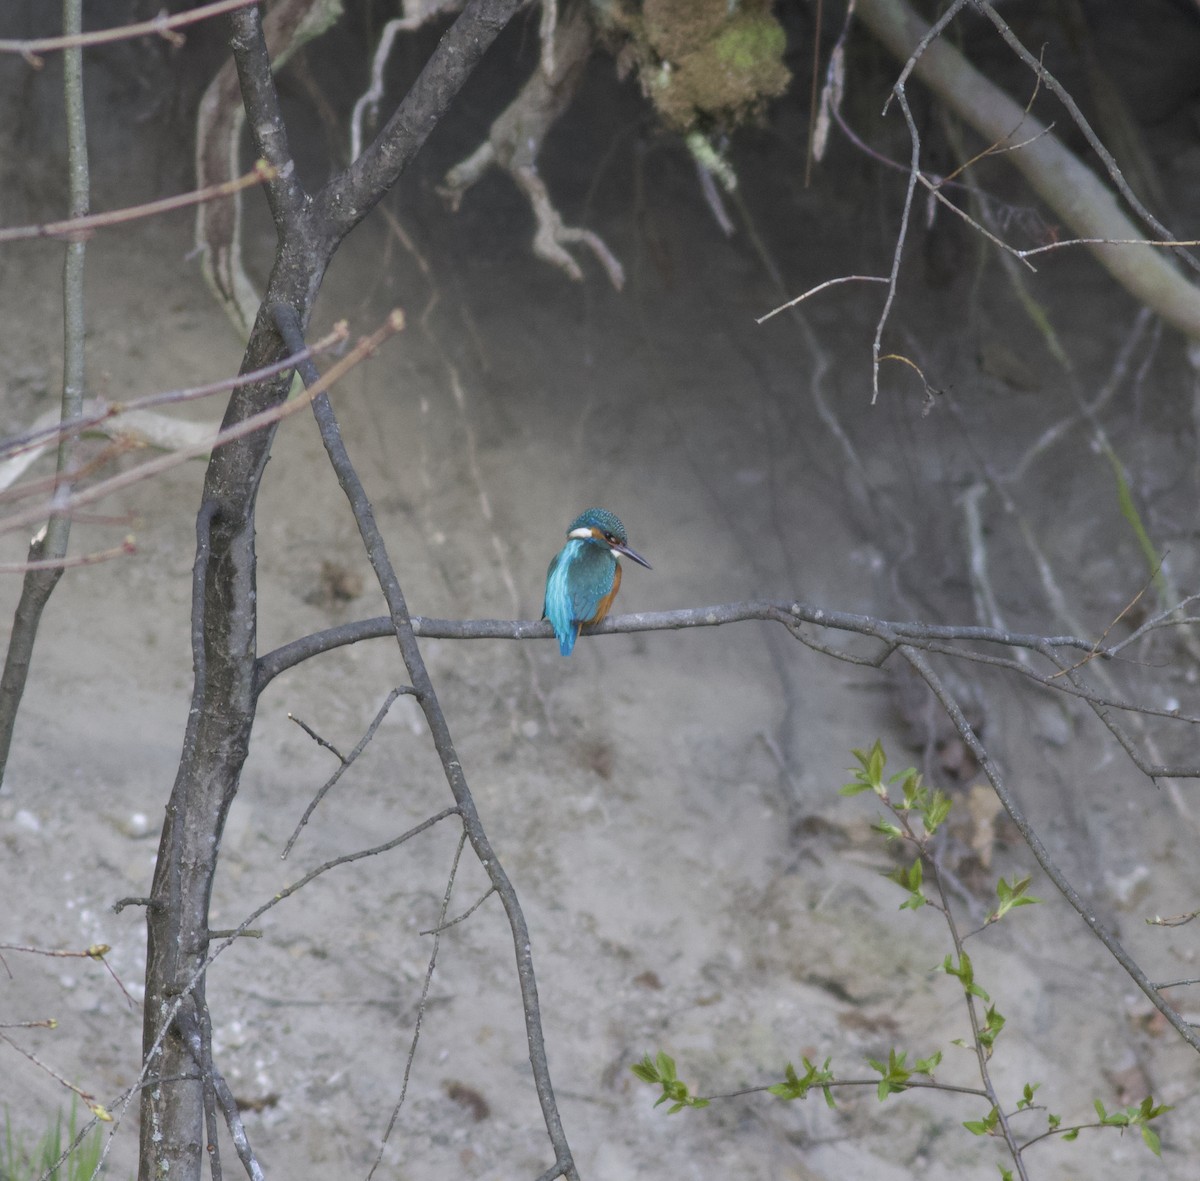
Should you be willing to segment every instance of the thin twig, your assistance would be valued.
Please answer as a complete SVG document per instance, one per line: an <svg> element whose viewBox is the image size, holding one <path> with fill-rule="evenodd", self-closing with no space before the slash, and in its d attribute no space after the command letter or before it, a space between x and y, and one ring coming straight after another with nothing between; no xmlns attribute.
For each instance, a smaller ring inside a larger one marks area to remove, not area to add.
<svg viewBox="0 0 1200 1181"><path fill-rule="evenodd" d="M433 946L427 965L416 1013L412 1035L403 1073L400 1094L393 1109L381 1140L378 1153L367 1175L367 1181L371 1181L382 1161L383 1155L406 1098L427 1004L429 991L437 961L441 934L446 925L446 918L457 873L468 835L464 827L458 841L447 880L439 913L438 925L435 929Z"/></svg>
<svg viewBox="0 0 1200 1181"><path fill-rule="evenodd" d="M138 205L96 214L79 214L60 221L0 229L0 243L33 239L64 238L74 242L87 238L97 229L110 227L213 201L269 181L275 177L275 170L261 159L250 172L234 180Z"/></svg>
<svg viewBox="0 0 1200 1181"><path fill-rule="evenodd" d="M893 251L891 269L888 281L887 297L878 321L872 347L872 391L871 404L875 405L879 394L879 376L882 336L897 294L899 273L904 245L910 221L913 197L920 173L920 137L903 88L903 76L893 87L893 93L899 102L909 131L911 148L910 167L900 222Z"/></svg>
<svg viewBox="0 0 1200 1181"><path fill-rule="evenodd" d="M787 302L776 307L769 312L760 317L756 317L755 323L761 325L779 313L789 309L832 286L849 282L867 282L888 284L892 281L888 277L878 276L849 275L837 277L823 282Z"/></svg>
<svg viewBox="0 0 1200 1181"><path fill-rule="evenodd" d="M395 688L390 692L361 739L348 756L343 757L337 750L319 738L303 723L289 715L319 742L329 748L340 759L340 766L319 790L305 810L295 829L288 840L281 855L281 859L287 858L300 834L320 802L361 754L376 733L394 702L402 695L415 693L412 687L406 685Z"/></svg>
<svg viewBox="0 0 1200 1181"><path fill-rule="evenodd" d="M44 608L62 576L71 528L70 516L61 510L61 500L69 496L76 480L77 439L65 433L58 440L52 510L45 525L28 548L21 594L15 611L0 684L0 784L4 779L14 732ZM84 278L86 246L80 238L66 244L63 274L63 377L59 422L67 423L81 415L86 380ZM72 220L86 217L91 199L84 94L82 51L76 46L65 53L63 82L67 140L68 212ZM78 34L82 27L82 0L63 0L63 26L68 35Z"/></svg>
<svg viewBox="0 0 1200 1181"><path fill-rule="evenodd" d="M134 537L129 536L119 546L72 557L66 557L31 560L13 563L0 563L0 574L15 574L36 571L58 571L101 563L125 556L129 556L138 552Z"/></svg>
<svg viewBox="0 0 1200 1181"><path fill-rule="evenodd" d="M223 445L268 427L306 408L313 397L333 385L353 368L376 352L386 340L404 327L403 313L396 309L376 332L364 338L320 378L316 392L308 390L299 396L236 422L197 444L185 446L70 495L51 505L40 505L0 519L0 533L42 521L49 509L67 512L102 499L114 492L172 469L198 456L207 454Z"/></svg>
<svg viewBox="0 0 1200 1181"><path fill-rule="evenodd" d="M531 936L517 893L489 839L480 818L445 717L419 647L403 593L374 516L372 505L348 454L328 397L322 396L313 399L314 416L339 481L349 501L366 550L390 610L391 627L429 729L472 848L504 905L513 940L529 1050L529 1059L547 1132L555 1154L555 1163L571 1181L580 1181L556 1103L548 1064L533 962ZM303 337L293 309L277 304L271 313L287 347L295 353L303 346ZM311 363L303 363L299 371L306 385L316 378L316 369Z"/></svg>
<svg viewBox="0 0 1200 1181"><path fill-rule="evenodd" d="M1089 124L1070 93L1031 51L1027 49L988 0L970 0L973 4L995 27L1002 38L1014 52L1060 100L1083 135L1102 162L1114 185L1125 201L1144 223L1168 245L1178 246L1169 230L1148 210L1129 185L1114 158ZM1177 249L1177 254L1195 270L1200 271L1200 261L1184 249Z"/></svg>
<svg viewBox="0 0 1200 1181"><path fill-rule="evenodd" d="M259 0L215 0L215 2L199 6L191 11L170 15L164 10L154 19L86 33L79 31L56 37L22 40L0 39L0 53L14 53L23 56L32 66L41 67L40 54L67 49L87 47L146 36L161 36L178 44L183 39L173 34L173 30L256 3Z"/></svg>
<svg viewBox="0 0 1200 1181"><path fill-rule="evenodd" d="M294 368L299 360L319 355L343 343L349 334L345 321L339 321L333 329L299 356L288 356L264 368L200 386L158 392L140 397L128 402L104 402L89 400L96 408L71 421L25 432L0 441L0 458L8 458L46 444L47 440L67 432L76 434L94 429L119 416L160 406L186 403L255 383Z"/></svg>

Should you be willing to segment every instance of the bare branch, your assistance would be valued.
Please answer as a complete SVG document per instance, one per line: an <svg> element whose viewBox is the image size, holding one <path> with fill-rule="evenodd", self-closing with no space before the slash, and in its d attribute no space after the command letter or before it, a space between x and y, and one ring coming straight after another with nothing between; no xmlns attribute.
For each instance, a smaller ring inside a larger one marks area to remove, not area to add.
<svg viewBox="0 0 1200 1181"><path fill-rule="evenodd" d="M419 647L403 592L374 517L374 511L345 447L329 398L321 395L313 399L314 415L329 457L355 517L362 540L390 612L389 621L416 696L423 713L473 851L501 899L512 934L534 1082L556 1164L571 1181L579 1180L557 1107L546 1054L529 930L517 893L487 835L480 818L445 717ZM271 312L288 348L296 352L304 345L299 325L292 309L277 305ZM315 367L307 361L298 370L306 385L316 378Z"/></svg>
<svg viewBox="0 0 1200 1181"><path fill-rule="evenodd" d="M442 39L437 50L380 133L345 170L333 178L314 198L313 224L326 224L337 241L373 208L411 160L448 107L461 84L520 6L522 0L471 0Z"/></svg>
<svg viewBox="0 0 1200 1181"><path fill-rule="evenodd" d="M286 859L290 853L302 830L307 824L312 814L325 796L357 759L372 739L385 718L393 703L402 695L415 693L411 686L401 686L391 690L363 736L348 756L343 757L334 750L340 760L340 765L334 773L322 786L307 807L293 832L287 842L281 855L281 859Z"/></svg>
<svg viewBox="0 0 1200 1181"><path fill-rule="evenodd" d="M1138 240L1137 229L1122 211L1115 194L1087 166L1063 146L1034 116L1023 116L1022 108L965 60L945 38L930 40L930 29L904 0L858 0L856 14L892 53L904 61L914 60L912 72L991 143L1004 138L1019 123L1030 143L1006 156L1025 176L1034 190L1080 238L1098 240L1089 247L1103 266L1137 298L1189 336L1200 335L1200 290L1156 251L1146 246L1112 246L1109 241Z"/></svg>
<svg viewBox="0 0 1200 1181"><path fill-rule="evenodd" d="M6 459L31 451L44 449L49 442L67 433L75 434L96 429L111 420L159 406L187 403L254 383L293 369L299 360L321 354L344 342L349 334L344 321L298 356L287 356L269 366L202 386L159 392L141 397L126 403L118 402L107 403L97 399L87 400L83 414L66 422L57 419L53 425L27 431L0 441L0 458ZM1 481L0 488L7 488L9 481Z"/></svg>
<svg viewBox="0 0 1200 1181"><path fill-rule="evenodd" d="M1071 95L1046 68L1041 60L1026 48L988 0L972 0L974 6L990 20L1006 43L1013 51L1059 99L1102 162L1117 190L1142 221L1163 240L1163 244L1177 247L1197 244L1172 242L1173 235L1144 205L1129 185L1116 161L1091 127ZM1200 271L1200 261L1180 248L1177 252L1195 271Z"/></svg>
<svg viewBox="0 0 1200 1181"><path fill-rule="evenodd" d="M274 168L260 160L250 172L234 180L185 193L104 213L76 216L61 221L35 225L0 229L0 243L23 240L49 238L65 238L79 242L96 230L214 201L271 180L275 175Z"/></svg>
<svg viewBox="0 0 1200 1181"><path fill-rule="evenodd" d="M446 920L456 875L467 840L467 833L465 826L457 844L442 899L437 926L434 931L434 939L423 982L412 1035L403 1073L400 1093L381 1139L378 1153L367 1175L368 1181L374 1176L382 1160L385 1149L406 1098L427 1004L429 991L436 965L440 944L441 934L446 925Z"/></svg>
<svg viewBox="0 0 1200 1181"><path fill-rule="evenodd" d="M86 33L76 32L57 37L23 40L0 39L0 53L18 53L36 67L41 67L40 54L72 48L87 47L146 36L159 36L179 44L182 40L172 30L260 2L258 0L217 0L187 12L169 15L164 11L154 19Z"/></svg>
<svg viewBox="0 0 1200 1181"><path fill-rule="evenodd" d="M5 775L13 736L44 608L62 575L72 520L56 506L43 529L29 547L21 595L15 612L0 685L0 783ZM85 385L85 334L84 277L86 246L81 238L66 244L63 277L63 378L59 421L66 422L81 416ZM74 220L86 216L91 198L85 112L82 50L76 45L64 55L64 102L67 130L68 213ZM70 494L75 480L76 438L66 433L60 436L56 461L54 501ZM78 34L82 27L82 0L63 0L63 26L68 35Z"/></svg>
<svg viewBox="0 0 1200 1181"><path fill-rule="evenodd" d="M113 492L176 467L190 459L209 453L222 446L274 425L306 408L314 394L309 391L294 400L280 404L221 429L208 439L148 461L130 470L78 491L48 506L37 506L0 520L0 532L8 531L42 520L48 510L67 512L102 499ZM403 329L403 315L396 309L375 333L363 339L320 378L320 393L334 384L352 368L373 354L390 337Z"/></svg>
<svg viewBox="0 0 1200 1181"><path fill-rule="evenodd" d="M781 312L792 308L807 299L834 285L851 282L864 282L889 284L893 281L889 277L875 276L849 275L827 280L809 289L800 295L776 307L764 315L756 318L755 322L760 325Z"/></svg>

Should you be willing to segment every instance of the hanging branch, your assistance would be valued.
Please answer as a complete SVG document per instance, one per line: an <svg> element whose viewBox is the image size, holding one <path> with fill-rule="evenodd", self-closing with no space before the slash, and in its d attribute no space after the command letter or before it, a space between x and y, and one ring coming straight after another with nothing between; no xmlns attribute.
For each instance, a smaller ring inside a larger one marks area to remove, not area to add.
<svg viewBox="0 0 1200 1181"><path fill-rule="evenodd" d="M45 527L35 535L28 549L27 568L13 623L0 686L0 784L4 779L19 707L22 699L43 611L63 572L62 562L67 552L71 524L69 515L53 510ZM81 415L85 388L85 338L84 271L86 244L81 237L67 242L63 275L64 365L60 420L65 425ZM77 44L64 52L64 89L68 158L68 218L77 219L88 215L90 188L83 83L82 50ZM70 494L74 478L76 438L65 430L58 440L54 501ZM82 28L82 0L63 0L63 23L66 36L78 35Z"/></svg>
<svg viewBox="0 0 1200 1181"><path fill-rule="evenodd" d="M1006 156L1024 175L1034 190L1090 248L1100 263L1136 297L1190 337L1200 336L1200 288L1191 283L1155 249L1145 244L1115 245L1116 241L1140 243L1142 236L1120 207L1116 195L1042 124L976 69L945 39L934 34L966 5L958 0L931 29L904 0L857 0L856 15L893 54L907 63L892 93L903 94L910 73L926 84L940 99L990 143L1012 143L1014 128L1020 127L1021 149ZM1018 42L1011 46L1050 87L1058 85ZM1005 23L983 0L969 0L1000 28ZM1156 233L1166 231L1139 205L1135 205ZM1119 171L1108 152L1103 154L1111 173Z"/></svg>
<svg viewBox="0 0 1200 1181"><path fill-rule="evenodd" d="M313 411L330 460L349 502L365 548L390 611L389 621L418 703L424 715L470 844L504 907L509 922L515 953L533 1076L547 1131L555 1152L555 1175L579 1181L557 1108L546 1055L529 930L518 896L485 832L447 723L420 651L403 592L374 517L374 511L346 449L330 401L324 393L313 400ZM276 306L272 312L288 349L295 353L305 344L294 312L285 306ZM298 369L306 386L319 380L314 363L302 362Z"/></svg>

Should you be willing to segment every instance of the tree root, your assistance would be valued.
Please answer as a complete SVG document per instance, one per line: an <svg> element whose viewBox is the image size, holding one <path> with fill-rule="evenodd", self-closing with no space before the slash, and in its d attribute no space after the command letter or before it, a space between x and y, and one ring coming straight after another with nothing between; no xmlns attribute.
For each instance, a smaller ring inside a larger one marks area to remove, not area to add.
<svg viewBox="0 0 1200 1181"><path fill-rule="evenodd" d="M486 142L448 172L439 191L456 211L466 192L493 164L507 171L529 201L537 226L533 243L534 254L565 272L572 280L583 280L583 271L567 247L579 243L588 248L604 269L614 287L620 291L625 280L622 265L599 236L589 230L565 225L537 171L537 157L547 133L576 95L593 46L592 30L582 9L578 7L554 24L537 69L510 105L493 123ZM544 20L544 30L552 23Z"/></svg>

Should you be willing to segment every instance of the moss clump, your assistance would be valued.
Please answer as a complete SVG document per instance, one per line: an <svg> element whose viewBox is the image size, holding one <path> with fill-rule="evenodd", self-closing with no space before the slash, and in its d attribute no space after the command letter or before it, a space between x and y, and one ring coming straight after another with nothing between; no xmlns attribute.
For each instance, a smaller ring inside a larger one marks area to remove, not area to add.
<svg viewBox="0 0 1200 1181"><path fill-rule="evenodd" d="M770 12L770 0L744 0L735 7L726 0L646 0L640 9L630 3L608 9L608 26L627 37L620 56L628 63L632 57L646 92L668 126L683 133L720 126L729 129L758 116L769 100L785 92L792 78L783 60L786 47L786 32Z"/></svg>
<svg viewBox="0 0 1200 1181"><path fill-rule="evenodd" d="M787 40L783 28L770 16L756 16L748 14L731 22L717 37L713 46L715 54L729 69L752 78L761 78L764 83L771 84L777 71L781 66Z"/></svg>

